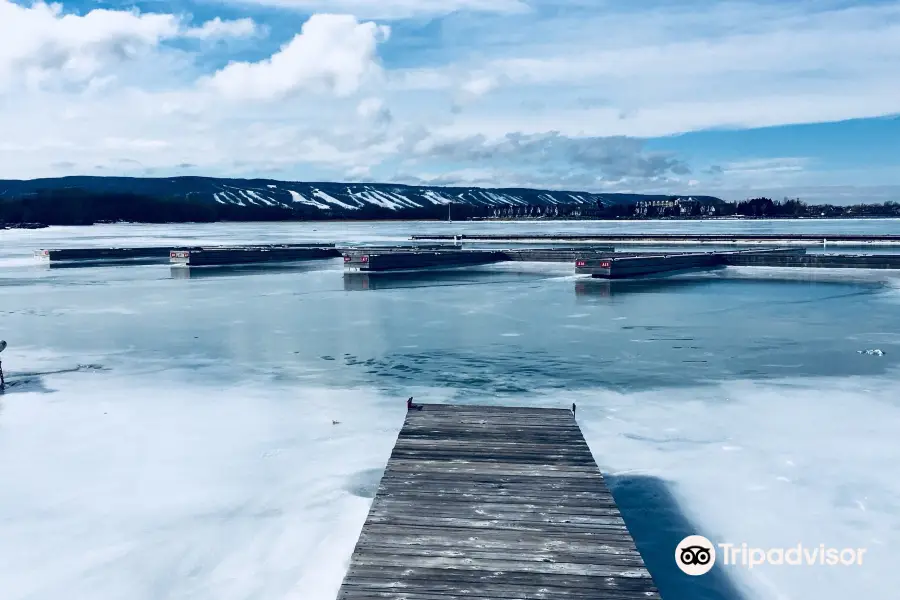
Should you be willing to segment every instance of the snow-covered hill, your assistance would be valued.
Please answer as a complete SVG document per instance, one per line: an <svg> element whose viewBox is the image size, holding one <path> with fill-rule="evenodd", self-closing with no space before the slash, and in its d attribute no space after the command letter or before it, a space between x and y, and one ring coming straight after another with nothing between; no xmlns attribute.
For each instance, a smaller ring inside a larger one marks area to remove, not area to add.
<svg viewBox="0 0 900 600"><path fill-rule="evenodd" d="M278 209L335 216L360 211L396 212L429 210L450 204L478 207L577 205L594 207L665 198L668 197L633 194L613 194L509 188L475 188L410 186L394 184L363 184L288 182L273 180L251 180L195 177L158 178L92 177L65 177L59 178L20 181L14 180L0 181L0 199L23 198L48 191L77 190L92 193L126 194L215 204L233 209ZM720 202L714 197L694 197L699 201Z"/></svg>

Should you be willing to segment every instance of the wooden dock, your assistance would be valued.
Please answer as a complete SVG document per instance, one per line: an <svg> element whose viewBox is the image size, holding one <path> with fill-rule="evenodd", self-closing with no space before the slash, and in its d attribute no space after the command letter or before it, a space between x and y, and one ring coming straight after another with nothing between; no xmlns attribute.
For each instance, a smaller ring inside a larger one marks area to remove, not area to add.
<svg viewBox="0 0 900 600"><path fill-rule="evenodd" d="M803 256L806 251L802 248L774 248L770 249L684 253L686 252L656 253L623 253L596 258L580 258L575 261L576 275L588 274L595 278L614 279L637 277L645 275L721 266L727 266L732 258L749 256L758 257L766 257Z"/></svg>
<svg viewBox="0 0 900 600"><path fill-rule="evenodd" d="M390 247L375 247L347 248L343 250L346 271L357 272L383 272L401 270L443 268L453 268L463 266L475 266L505 261L522 262L571 262L581 257L592 256L607 256L616 253L613 246L591 246L579 248L529 248L507 249L463 249L454 245L446 244L429 247L413 248L400 246Z"/></svg>
<svg viewBox="0 0 900 600"><path fill-rule="evenodd" d="M444 250L420 251L404 250L400 251L367 249L362 251L357 250L344 252L344 264L345 270L353 272L380 272L402 270L436 268L450 268L488 264L503 261L504 257L500 251L450 249Z"/></svg>
<svg viewBox="0 0 900 600"><path fill-rule="evenodd" d="M340 253L333 244L286 244L276 245L200 248L187 250L171 250L170 255L170 263L174 266L218 266L241 265L275 262L287 262L340 257Z"/></svg>
<svg viewBox="0 0 900 600"><path fill-rule="evenodd" d="M409 240L434 242L451 241L458 243L484 242L545 243L571 243L640 244L709 244L800 245L893 246L900 245L900 235L895 234L881 235L853 234L793 233L773 234L733 233L592 233L551 234L537 233L520 234L452 234L412 235Z"/></svg>
<svg viewBox="0 0 900 600"><path fill-rule="evenodd" d="M427 404L408 413L351 560L337 600L387 599L404 600L446 600L463 597L484 600L516 599L649 600L661 598L582 435L571 410Z"/></svg>
<svg viewBox="0 0 900 600"><path fill-rule="evenodd" d="M81 261L102 263L107 262L113 263L125 260L150 260L169 261L176 264L189 263L190 256L207 254L223 257L234 256L234 260L239 260L255 252L269 251L273 253L322 249L328 250L330 256L341 256L333 243L307 243L261 244L251 244L235 246L210 246L206 247L194 246L189 247L185 246L107 247L59 248L34 250L34 257L42 261L55 262L72 262Z"/></svg>

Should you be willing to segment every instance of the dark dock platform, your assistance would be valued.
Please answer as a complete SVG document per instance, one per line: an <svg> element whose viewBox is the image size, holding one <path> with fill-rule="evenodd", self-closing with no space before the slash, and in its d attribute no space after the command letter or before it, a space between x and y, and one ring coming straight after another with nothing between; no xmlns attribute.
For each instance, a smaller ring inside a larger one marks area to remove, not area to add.
<svg viewBox="0 0 900 600"><path fill-rule="evenodd" d="M615 252L615 247L610 245L602 246L596 246L574 247L507 249L502 250L505 261L540 262L572 262L579 258L590 255L594 256L609 255Z"/></svg>
<svg viewBox="0 0 900 600"><path fill-rule="evenodd" d="M505 260L501 252L493 251L447 249L443 250L376 249L345 251L343 256L345 268L349 271L362 272L377 272L432 268L450 268L464 266L487 264Z"/></svg>
<svg viewBox="0 0 900 600"><path fill-rule="evenodd" d="M463 249L451 244L417 247L394 246L359 248L344 248L343 253L345 266L348 271L373 272L417 269L444 268L485 264L508 261L525 262L573 262L577 257L608 255L614 253L614 246L595 246L576 248L530 248L508 249Z"/></svg>
<svg viewBox="0 0 900 600"><path fill-rule="evenodd" d="M626 233L606 234L539 234L519 234L411 235L410 240L425 241L486 242L547 243L560 242L630 244L720 244L806 245L892 246L900 244L900 235L809 234L742 234L738 233L720 234L686 234L664 233L630 234Z"/></svg>
<svg viewBox="0 0 900 600"><path fill-rule="evenodd" d="M172 266L216 266L239 265L272 262L285 262L339 257L342 253L332 244L285 244L277 245L201 248L181 250L172 250L169 255Z"/></svg>
<svg viewBox="0 0 900 600"><path fill-rule="evenodd" d="M94 262L109 262L149 260L180 262L190 253L209 252L213 251L222 252L245 250L297 250L319 248L331 248L331 256L339 256L334 244L316 243L253 244L232 246L170 246L119 247L75 248L40 249L34 251L34 257L42 261L57 262L73 262L77 261Z"/></svg>
<svg viewBox="0 0 900 600"><path fill-rule="evenodd" d="M796 267L817 268L886 269L900 269L900 254L861 255L843 254L749 254L726 256L726 264L732 266Z"/></svg>
<svg viewBox="0 0 900 600"><path fill-rule="evenodd" d="M505 599L653 600L661 597L625 524L570 410L427 404L408 413L366 521L337 600L390 599L398 600Z"/></svg>
<svg viewBox="0 0 900 600"><path fill-rule="evenodd" d="M172 248L171 246L155 247L115 248L74 248L42 249L33 251L35 258L46 261L94 261L136 259L156 259L163 260L167 259Z"/></svg>
<svg viewBox="0 0 900 600"><path fill-rule="evenodd" d="M594 258L580 258L576 260L576 274L588 274L596 278L616 279L693 269L718 267L729 265L731 260L739 260L743 257L753 257L749 260L782 260L805 256L805 248L775 248L718 252L697 252L628 254L617 256L613 255Z"/></svg>

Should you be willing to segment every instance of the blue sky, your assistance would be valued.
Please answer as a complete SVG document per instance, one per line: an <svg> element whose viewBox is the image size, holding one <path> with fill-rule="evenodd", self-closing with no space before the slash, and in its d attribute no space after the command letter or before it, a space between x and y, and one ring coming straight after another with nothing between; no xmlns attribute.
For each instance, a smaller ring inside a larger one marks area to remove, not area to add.
<svg viewBox="0 0 900 600"><path fill-rule="evenodd" d="M801 2L684 0L615 2L611 0L339 0L64 1L59 7L0 0L0 75L0 178L26 178L75 174L259 176L296 180L336 180L711 194L733 199L758 194L840 202L900 200L900 2L815 0Z"/></svg>

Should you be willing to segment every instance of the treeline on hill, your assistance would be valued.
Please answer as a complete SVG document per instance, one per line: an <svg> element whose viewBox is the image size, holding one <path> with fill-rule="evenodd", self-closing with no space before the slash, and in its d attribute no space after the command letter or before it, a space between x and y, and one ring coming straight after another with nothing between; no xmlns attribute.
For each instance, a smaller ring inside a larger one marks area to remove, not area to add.
<svg viewBox="0 0 900 600"><path fill-rule="evenodd" d="M491 216L497 218L524 218L533 217L601 219L650 219L669 218L682 219L720 217L792 218L853 217L900 217L900 202L887 202L883 204L859 204L847 206L823 205L809 205L797 199L778 201L762 197L736 202L722 202L706 204L690 199L685 199L673 196L665 200L653 200L607 206L587 206L579 205L543 207L517 206L490 208Z"/></svg>
<svg viewBox="0 0 900 600"><path fill-rule="evenodd" d="M733 206L733 214L741 216L774 218L807 217L859 217L863 216L878 217L900 216L900 202L886 202L882 204L860 204L845 206L825 205L809 205L797 199L786 199L782 201L774 201L770 198L760 197L733 203L729 203L725 206Z"/></svg>
<svg viewBox="0 0 900 600"><path fill-rule="evenodd" d="M622 218L631 219L654 218L708 218L713 216L724 217L734 216L763 218L882 217L900 217L900 203L891 201L880 204L857 204L845 206L825 204L819 205L807 204L797 199L787 199L778 201L763 197L734 202L723 202L713 205L701 205L695 201L678 199L674 197L668 201L640 202L633 204L609 207L596 212L602 218Z"/></svg>
<svg viewBox="0 0 900 600"><path fill-rule="evenodd" d="M185 222L317 220L340 219L368 220L381 219L404 219L443 220L447 218L447 206L434 205L398 211L371 205L355 210L327 211L301 204L296 207L240 206L127 193L93 192L72 188L58 190L45 190L25 197L0 200L0 225L34 224L47 225L88 225L96 223L121 221L151 223ZM609 205L489 206L454 204L451 208L453 220L504 218L646 219L651 218L701 218L731 216L766 218L812 217L875 217L900 216L900 202L851 206L809 205L795 199L777 201L767 198L755 198L737 202L702 205L695 201L679 199L673 196L668 200Z"/></svg>
<svg viewBox="0 0 900 600"><path fill-rule="evenodd" d="M217 221L217 215L208 211L206 206L178 199L157 198L130 194L108 193L95 193L73 189L42 191L26 197L0 200L0 223L38 223L48 225L87 225L107 221L128 221L154 223L196 221Z"/></svg>
<svg viewBox="0 0 900 600"><path fill-rule="evenodd" d="M50 225L88 225L97 223L121 221L147 223L191 222L316 220L340 218L362 220L387 219L446 219L447 206L434 205L400 212L377 206L365 206L359 209L333 212L305 205L289 208L274 206L240 206L207 202L190 201L183 198L166 198L126 193L89 192L77 189L45 190L26 197L11 199L0 199L0 224L32 223ZM486 211L478 207L461 205L453 207L454 218L463 219L486 215Z"/></svg>

